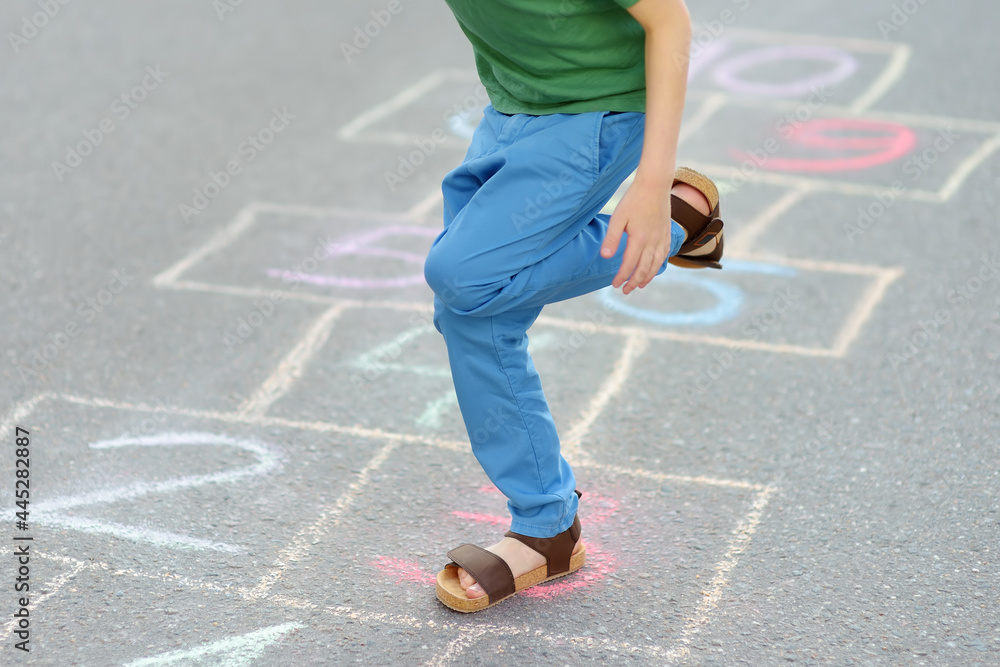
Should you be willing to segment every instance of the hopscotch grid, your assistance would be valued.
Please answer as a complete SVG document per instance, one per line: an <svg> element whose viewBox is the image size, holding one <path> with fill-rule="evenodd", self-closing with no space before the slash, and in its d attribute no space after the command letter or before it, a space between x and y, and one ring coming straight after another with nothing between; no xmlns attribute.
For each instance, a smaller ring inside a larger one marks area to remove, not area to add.
<svg viewBox="0 0 1000 667"><path fill-rule="evenodd" d="M290 548L281 554L274 567L252 590L236 585L220 586L191 577L116 567L106 563L89 563L78 567L49 593L54 594L73 576L84 569L98 568L113 571L117 576L128 575L173 582L206 590L221 592L235 591L245 600L253 602L266 598L294 608L315 608L315 603L285 595L270 599L268 591L283 575L290 563L300 559L311 544L341 522L341 517L368 484L372 473L379 469L401 443L413 443L440 445L439 441L421 436L369 432L364 434L389 440L372 458L359 476L335 502L324 510L316 520L297 534ZM43 393L15 407L10 416L22 420L27 419L40 404L50 400L60 400L79 405L200 417L242 424L290 424L289 420L258 416L136 404L129 404L103 399L61 394ZM691 477L611 466L582 461L580 466L654 479L729 487L767 493L773 487L742 481L696 476ZM715 564L717 575L712 586L720 590L737 562L737 542L745 532L741 525L755 527L759 519L751 514L738 525L722 560ZM481 633L501 637L527 632L551 642L567 642L588 647L608 646L609 642L583 637L545 635L538 630L484 625ZM354 618L364 617L410 625L413 621L408 617L389 617L383 614L360 613L348 608L339 608L336 613L347 614ZM697 623L689 619L684 631L692 634L708 622L713 607L706 607L703 599L695 618ZM615 642L623 651L670 657L658 645L640 646ZM436 624L428 621L425 626L439 632L457 630L467 633L470 626L453 623ZM340 432L358 432L356 428L347 428L328 423L311 423L312 429ZM633 360L642 352L642 332L636 332L632 351L624 353L623 358ZM604 387L608 397L598 409L603 410L613 393L613 380ZM583 438L589 428L575 425L571 430ZM579 423L593 422L594 417L585 412ZM462 654L458 645L450 646L455 658ZM710 590L702 592L703 596L719 596ZM676 646L673 651L682 651L683 646ZM448 664L440 661L430 664Z"/></svg>
<svg viewBox="0 0 1000 667"><path fill-rule="evenodd" d="M623 468L595 463L579 446L592 425L627 378L637 357L654 338L706 343L706 337L655 331L640 327L596 327L590 323L542 317L539 322L567 328L594 328L626 337L626 346L637 347L631 354L626 349L616 365L625 367L621 379L611 374L599 393L571 431L568 441L576 446L582 467L660 479L727 486L758 492L749 514L740 521L707 589L694 617L687 624L677 645L665 653L659 646L637 647L615 641L610 643L632 652L639 651L674 661L690 653L691 637L707 624L736 565L752 539L774 487L735 480L720 480L701 476L692 477ZM369 474L378 469L400 444L430 445L463 452L468 447L463 443L360 427L347 427L325 422L301 422L264 415L268 408L294 385L302 374L279 367L250 399L233 413L148 406L49 393L41 394L13 409L3 421L4 427L31 415L39 404L54 398L80 404L190 416L251 425L277 425L377 439L385 442L364 468ZM359 218L362 212L330 208L254 203L242 210L230 225L176 264L154 277L154 286L247 296L270 295L274 290L231 287L177 280L180 275L209 255L226 247L252 223L258 212L269 212L320 216L346 213ZM813 356L843 356L893 281L902 274L902 269L889 269L807 260L783 260L785 265L875 277L873 282L838 337L832 349L764 345L759 348L780 351L803 349ZM395 622L406 625L418 624L438 630L462 632L432 664L444 664L459 657L467 645L486 635L507 636L528 633L553 642L567 641L592 646L609 646L609 641L590 638L546 635L537 630L488 624L476 626L415 620L409 617L357 612L347 607L326 607L326 611L364 620ZM850 44L852 49L891 54L890 63L864 94L845 110L858 115L874 102L900 77L909 57L908 46L871 41L802 37L802 43ZM959 129L991 127L997 133L958 166L940 191L911 191L914 199L922 201L947 201L975 168L1000 148L1000 125L957 118L963 124ZM391 100L398 106L385 103L341 129L347 139L358 140L361 130L409 103L404 93L418 97L454 76L464 81L476 80L465 69L436 72ZM311 525L298 535L303 539L323 534L341 521L340 517L368 484L367 476L359 479ZM427 306L412 307L404 302L375 302L325 298L321 296L287 293L292 297L332 306L321 317L331 317L324 334L328 336L334 320L347 308L389 308L428 311ZM369 213L364 219L387 221L422 220L441 200L437 192L401 215ZM707 118L737 97L715 92L707 99L700 110ZM321 342L294 359L294 349L282 364L301 371L326 339L320 331ZM314 603L285 596L270 596L270 600L302 608L317 608ZM754 34L762 41L779 38L788 43L789 35L732 29L734 34ZM268 596L264 578L257 588L242 592L249 600ZM83 570L111 565L80 562L66 580ZM190 578L187 582L214 590L231 590ZM808 187L802 180L797 185L807 191L823 190L810 178ZM743 344L748 342L715 337L715 344ZM298 559L299 553L288 551L282 564ZM867 117L888 116L899 118L905 115L867 112ZM832 182L849 189L861 184ZM64 581L35 604L56 593ZM412 90L421 84L428 89L416 94ZM165 575L139 574L133 576L160 577ZM277 389L267 389L271 379ZM133 573L127 570L117 570L115 574ZM868 194L856 189L850 194ZM316 335L317 323L309 330ZM919 116L944 120L948 118Z"/></svg>
<svg viewBox="0 0 1000 667"><path fill-rule="evenodd" d="M905 44L862 39L807 35L747 29L729 28L727 33L749 43L821 45L857 52L889 56L889 60L883 70L873 81L847 108L856 113L863 111L880 99L903 74L911 52L910 47ZM422 138L421 134L390 131L364 132L365 129L403 109L438 87L447 83L480 83L474 71L454 68L434 71L391 98L363 112L341 128L338 133L340 140L396 145L407 145ZM466 149L466 142L456 141L450 137L441 146ZM710 89L690 88L692 95L706 94L710 96L718 94ZM727 101L735 97L724 93L718 93Z"/></svg>
<svg viewBox="0 0 1000 667"><path fill-rule="evenodd" d="M890 56L883 69L863 93L862 91L848 107L855 113L860 113L875 103L902 77L913 50L907 44L850 38L844 38L785 33L747 29L732 28L728 33L744 41L758 44L779 45L823 46L863 53ZM690 89L694 92L702 93L709 89Z"/></svg>
<svg viewBox="0 0 1000 667"><path fill-rule="evenodd" d="M348 606L323 606L311 601L286 595L275 595L267 598L267 602L280 604L293 609L316 610L342 618L347 618L369 624L387 624L415 629L430 629L438 633L475 633L477 629L498 636L512 636L529 635L552 643L569 642L575 644L583 644L591 648L612 646L631 653L642 652L654 656L662 655L663 651L659 645L638 646L627 643L566 635L551 635L539 630L526 627L486 623L473 626L464 624L460 620L439 622L432 619L421 619L403 614L394 614L360 611ZM193 589L224 594L238 591L238 585L219 586L213 583L167 572L149 572L128 568L119 568L109 563L98 561L81 561L56 554L40 551L34 554L41 559L56 561L71 566L72 570L59 576L59 587L45 595L47 599L80 573L87 570L98 570L108 572L113 576L128 576L133 578L184 586ZM0 548L0 556L7 552ZM0 630L0 639L4 636Z"/></svg>
<svg viewBox="0 0 1000 667"><path fill-rule="evenodd" d="M626 337L638 334L647 336L651 339L712 346L737 347L777 353L816 357L844 357L850 349L837 345L823 347L767 342L701 334L693 334L670 330L659 330L637 325L607 325L542 315L537 323L586 332L591 330ZM761 255L745 254L731 259L766 260L770 263L819 272L828 272L871 277L879 282L889 275L897 276L898 269L817 260L795 259ZM428 304L390 300L376 300L364 301L278 290L284 298L322 304L349 309L375 310L379 309L431 313L433 308ZM248 288L187 281L171 285L171 289L185 290L245 297L271 297L275 291L264 288ZM843 339L843 326L837 340ZM860 303L852 313L861 308Z"/></svg>

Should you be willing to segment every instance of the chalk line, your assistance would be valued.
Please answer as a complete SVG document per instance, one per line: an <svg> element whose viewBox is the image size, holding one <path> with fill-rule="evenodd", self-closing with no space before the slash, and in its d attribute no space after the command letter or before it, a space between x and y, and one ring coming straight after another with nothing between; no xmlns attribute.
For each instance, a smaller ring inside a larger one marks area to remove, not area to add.
<svg viewBox="0 0 1000 667"><path fill-rule="evenodd" d="M696 634L709 623L711 613L717 606L723 590L728 584L729 577L738 563L740 557L748 548L761 521L763 512L775 489L768 487L760 491L753 503L748 514L733 531L733 536L723 557L715 566L715 574L707 589L702 591L702 599L693 617L689 619L681 633L677 646L663 654L666 660L673 662L689 654L691 644Z"/></svg>
<svg viewBox="0 0 1000 667"><path fill-rule="evenodd" d="M925 114L901 111L870 109L857 112L850 106L826 103L816 117L834 117L861 118L898 123L912 127L929 128L939 128L950 127L955 130L988 134L992 135L1000 131L1000 122L995 121L934 114ZM776 98L741 96L717 90L692 90L687 97L692 100L700 100L712 96L721 95L726 98L726 104L742 108L762 109L770 111L781 112L795 111L802 106L800 101Z"/></svg>
<svg viewBox="0 0 1000 667"><path fill-rule="evenodd" d="M372 472L381 467L398 446L398 442L390 441L379 450L360 472L355 480L338 499L335 503L324 508L314 522L302 530L293 538L291 546L282 552L274 563L273 568L253 589L240 591L246 598L252 600L267 596L268 592L284 575L290 563L298 561L305 557L311 546L316 544L334 527L340 524L342 514L354 501L369 483Z"/></svg>
<svg viewBox="0 0 1000 667"><path fill-rule="evenodd" d="M454 408L458 407L457 397L453 389L438 398L427 403L424 410L415 422L418 427L433 429L440 428L442 417L448 412Z"/></svg>
<svg viewBox="0 0 1000 667"><path fill-rule="evenodd" d="M153 277L152 284L156 287L168 287L184 272L210 254L226 247L249 228L255 221L258 209L258 203L252 202L241 210L230 224L225 227L177 263Z"/></svg>
<svg viewBox="0 0 1000 667"><path fill-rule="evenodd" d="M334 305L318 317L299 342L279 364L273 372L261 385L236 411L242 416L263 416L272 405L286 394L302 376L309 361L327 342L334 324L343 312L344 308L340 305Z"/></svg>
<svg viewBox="0 0 1000 667"><path fill-rule="evenodd" d="M155 656L139 659L128 663L122 667L157 667L182 663L187 664L198 663L207 658L212 658L211 665L218 667L248 667L256 661L268 647L280 641L286 634L304 626L296 621L273 626L242 635L221 640L189 649L179 649Z"/></svg>
<svg viewBox="0 0 1000 667"><path fill-rule="evenodd" d="M208 433L192 432L188 433L166 433L135 438L126 437L92 443L91 449L104 449L130 446L195 445L227 445L250 451L258 458L258 463L247 467L208 474L184 476L157 482L137 482L124 486L57 498L35 504L34 519L39 525L56 526L90 533L107 534L123 539L179 550L209 550L241 554L245 549L231 545L172 532L77 516L67 516L58 512L73 508L132 499L154 493L163 493L215 483L231 483L246 477L268 473L279 466L279 456L264 444L251 440L238 440L225 436Z"/></svg>
<svg viewBox="0 0 1000 667"><path fill-rule="evenodd" d="M39 590L47 591L40 595L33 593L29 596L31 603L28 607L29 613L37 617L37 611L40 605L58 592L64 585L81 571L89 567L88 563L73 560L72 566L70 570L59 575L36 589L36 584L31 583L32 591ZM13 632L17 627L18 619L14 618L6 623L0 631L0 642L4 642ZM32 551L31 555L35 557L40 556L38 552ZM10 647L5 647L9 650L14 650ZM12 593L11 600L15 599ZM14 606L13 601L10 606Z"/></svg>
<svg viewBox="0 0 1000 667"><path fill-rule="evenodd" d="M623 388L637 360L648 347L649 339L642 334L633 332L627 336L620 355L611 371L600 388L580 415L565 437L561 439L563 455L575 464L583 464L591 458L582 448L582 441L588 434L594 423L609 403Z"/></svg>
<svg viewBox="0 0 1000 667"><path fill-rule="evenodd" d="M38 405L47 400L56 396L55 392L42 392L29 399L16 404L0 421L0 433L6 434L13 432L16 427L27 428L30 434L34 428L24 422L25 419L34 412ZM29 438L33 437L29 434Z"/></svg>
<svg viewBox="0 0 1000 667"><path fill-rule="evenodd" d="M912 52L911 46L905 44L896 44L895 50L891 53L889 62L882 72L864 93L854 100L850 107L851 111L857 114L865 111L883 96L903 75L910 59Z"/></svg>
<svg viewBox="0 0 1000 667"><path fill-rule="evenodd" d="M324 218L344 218L349 221L368 220L376 222L393 223L407 223L412 222L406 213L385 212L369 209L352 209L335 206L324 206L270 202L256 202L258 213L272 213L291 216L296 215L300 216Z"/></svg>
<svg viewBox="0 0 1000 667"><path fill-rule="evenodd" d="M443 667L456 661L471 644L488 633L488 628L484 626L471 626L462 628L458 636L450 641L441 652L423 664L427 667ZM480 662L476 659L464 661L467 665L471 662Z"/></svg>
<svg viewBox="0 0 1000 667"><path fill-rule="evenodd" d="M114 522L45 512L36 514L35 521L41 525L52 527L58 527L95 534L106 534L122 539L176 550L215 551L235 554L244 553L246 549L225 543L212 541L171 532L142 527L131 526Z"/></svg>
<svg viewBox="0 0 1000 667"><path fill-rule="evenodd" d="M767 485L739 480L723 478L717 478L701 475L690 476L671 473L666 473L597 462L589 459L576 465L607 473L626 476L639 477L659 482L685 483L755 491L760 492L773 487Z"/></svg>
<svg viewBox="0 0 1000 667"><path fill-rule="evenodd" d="M422 200L413 205L406 213L407 216L419 220L425 219L435 207L443 202L443 195L441 189L437 188Z"/></svg>
<svg viewBox="0 0 1000 667"><path fill-rule="evenodd" d="M982 144L959 164L939 191L939 195L942 201L949 201L972 172L976 168L1000 147L1000 132Z"/></svg>
<svg viewBox="0 0 1000 667"><path fill-rule="evenodd" d="M441 69L433 72L383 103L373 106L342 127L338 132L339 138L343 140L354 140L363 129L385 118L415 101L438 86L450 80L462 77L462 81L467 74L464 70Z"/></svg>
<svg viewBox="0 0 1000 667"><path fill-rule="evenodd" d="M349 364L353 367L364 368L374 364L380 368L385 364L378 363L380 358L385 357L395 359L402 355L402 347L421 336L431 333L435 330L432 325L421 325L405 330L398 334L392 339L365 352Z"/></svg>
<svg viewBox="0 0 1000 667"><path fill-rule="evenodd" d="M390 432L375 428L356 426L345 426L327 422L296 420L278 417L264 416L241 416L237 411L228 413L187 408L160 408L143 404L135 404L111 400L62 394L57 397L71 403L97 407L144 412L172 414L236 424L283 427L325 433L332 433L345 435L355 439L388 440L401 443L433 446L448 450L463 452L468 451L468 443L437 438L433 438L423 435Z"/></svg>
<svg viewBox="0 0 1000 667"><path fill-rule="evenodd" d="M231 483L244 478L268 473L280 467L280 455L267 445L251 439L237 439L213 433L195 432L180 433L165 433L149 436L120 438L95 442L89 446L93 449L110 449L127 446L193 445L198 446L224 445L239 448L254 454L259 462L246 467L205 474L184 476L157 482L137 482L126 486L85 493L34 503L35 512L54 512L87 505L113 502L135 498L154 493L165 493L212 483L222 484Z"/></svg>
<svg viewBox="0 0 1000 667"><path fill-rule="evenodd" d="M876 306L881 302L888 287L903 274L903 269L887 269L877 277L864 296L859 302L836 338L832 347L839 357L845 356L849 347L858 336L861 330L873 314Z"/></svg>
<svg viewBox="0 0 1000 667"><path fill-rule="evenodd" d="M805 191L820 192L834 192L843 194L873 198L890 188L891 183L874 186L856 182L833 180L804 176L797 176L786 173L758 170L749 175L744 174L738 166L692 160L687 160L687 165L712 177L731 181L742 180L748 183L758 183ZM910 189L897 196L896 199L937 203L941 201L939 192L919 189Z"/></svg>
<svg viewBox="0 0 1000 667"><path fill-rule="evenodd" d="M753 42L769 44L796 44L819 45L841 48L849 50L880 54L891 54L903 45L899 43L859 38L833 37L801 33L787 33L746 28L738 28L732 27L727 29L727 34L749 42Z"/></svg>
<svg viewBox="0 0 1000 667"><path fill-rule="evenodd" d="M697 110L686 123L682 124L679 135L678 142L678 146L682 145L688 138L703 127L714 115L718 110L725 106L726 102L726 97L722 94L716 94L707 96Z"/></svg>

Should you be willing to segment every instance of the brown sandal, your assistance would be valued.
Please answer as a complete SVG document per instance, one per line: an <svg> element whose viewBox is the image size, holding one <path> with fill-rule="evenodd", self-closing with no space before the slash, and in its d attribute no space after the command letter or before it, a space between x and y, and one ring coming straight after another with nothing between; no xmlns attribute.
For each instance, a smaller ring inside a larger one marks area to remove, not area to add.
<svg viewBox="0 0 1000 667"><path fill-rule="evenodd" d="M672 219L684 227L688 235L677 255L669 258L669 263L684 268L722 268L720 262L723 252L723 222L719 217L719 193L713 181L697 171L684 167L676 169L674 183L684 183L697 189L705 196L713 210L707 217L676 195L671 195L671 203ZM695 256L686 255L691 251L701 247L714 240L718 241L716 247L711 253Z"/></svg>
<svg viewBox="0 0 1000 667"><path fill-rule="evenodd" d="M582 533L579 518L575 517L571 527L553 538L535 538L508 531L504 536L514 538L546 557L547 564L515 578L506 562L494 553L475 545L464 544L448 552L448 556L453 561L437 574L436 593L439 600L453 610L465 613L486 609L512 596L516 593L541 583L570 574L580 569L585 564L586 550L583 544L575 555L573 550ZM468 598L461 586L457 571L459 567L465 569L487 594L478 598Z"/></svg>

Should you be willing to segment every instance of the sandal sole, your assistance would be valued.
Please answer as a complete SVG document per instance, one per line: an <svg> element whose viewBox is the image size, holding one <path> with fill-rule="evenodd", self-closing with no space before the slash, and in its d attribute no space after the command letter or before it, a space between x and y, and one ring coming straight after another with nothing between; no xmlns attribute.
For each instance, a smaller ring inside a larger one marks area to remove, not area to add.
<svg viewBox="0 0 1000 667"><path fill-rule="evenodd" d="M446 568L438 573L436 580L436 595L440 602L452 610L464 613L476 612L493 606L531 587L574 573L584 566L586 558L586 549L585 545L579 552L572 555L570 561L570 570L550 577L545 577L547 566L543 565L515 579L515 593L491 602L488 595L473 599L467 597L459 581L456 568Z"/></svg>

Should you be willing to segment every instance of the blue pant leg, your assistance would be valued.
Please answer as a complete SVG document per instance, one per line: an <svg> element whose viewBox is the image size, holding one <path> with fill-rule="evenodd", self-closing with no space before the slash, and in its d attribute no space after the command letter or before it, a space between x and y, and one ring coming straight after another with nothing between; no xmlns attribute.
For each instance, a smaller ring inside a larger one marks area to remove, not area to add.
<svg viewBox="0 0 1000 667"><path fill-rule="evenodd" d="M445 180L446 203L464 198L467 184L482 183L461 210L446 211L446 229L437 240L426 265L427 280L435 291L435 324L445 337L457 395L473 450L488 476L509 499L513 531L538 537L549 537L568 528L576 511L575 480L569 466L560 453L558 436L527 348L527 331L544 304L608 285L619 268L624 244L615 258L605 259L599 256L609 217L596 214L636 164L643 135L635 114L608 118L601 114L583 114L573 117L490 117L483 119L494 123L496 145L468 159Z"/></svg>
<svg viewBox="0 0 1000 667"><path fill-rule="evenodd" d="M505 145L500 131L500 145L481 157L467 161L445 180L455 182L455 172L481 179L482 185L464 208L445 220L448 226L435 242L424 270L429 284L440 295L447 286L449 293L460 293L447 304L458 313L483 316L524 307L536 307L593 291L609 285L619 269L628 238L624 236L615 257L602 258L599 251L608 229L609 217L598 213L622 182L637 166L643 138L644 118L642 114L581 114L574 116L535 117L527 128L535 133L519 137L512 145ZM672 223L672 254L677 254L685 233L678 223Z"/></svg>
<svg viewBox="0 0 1000 667"><path fill-rule="evenodd" d="M558 435L543 392L539 376L527 351L528 339L526 332L540 312L540 308L511 311L492 317L472 317L455 313L435 298L435 325L445 338L456 393L474 454L489 478L508 499L508 508L512 516L511 529L518 533L538 537L551 537L569 528L577 510L576 483L572 470L560 452Z"/></svg>

